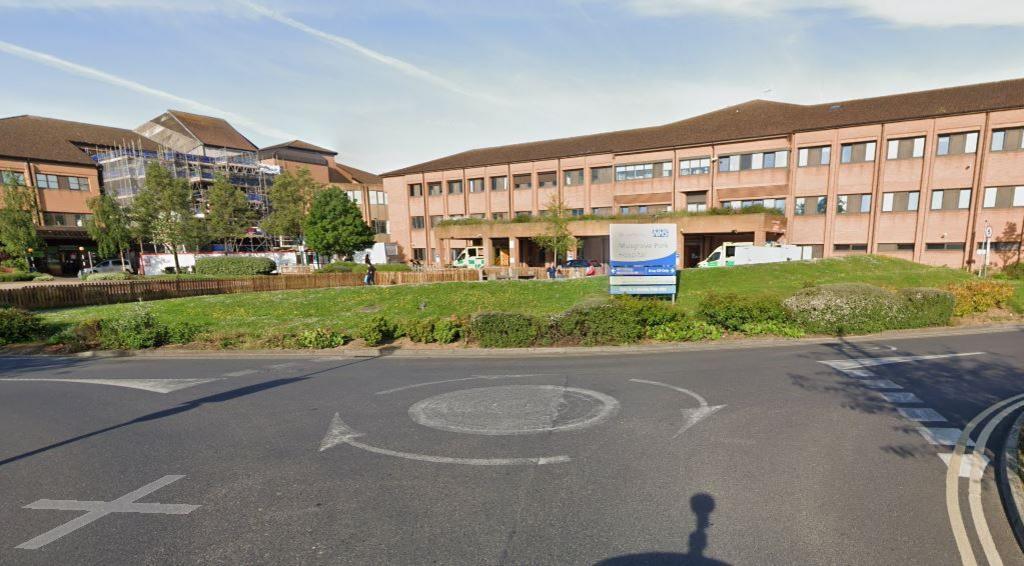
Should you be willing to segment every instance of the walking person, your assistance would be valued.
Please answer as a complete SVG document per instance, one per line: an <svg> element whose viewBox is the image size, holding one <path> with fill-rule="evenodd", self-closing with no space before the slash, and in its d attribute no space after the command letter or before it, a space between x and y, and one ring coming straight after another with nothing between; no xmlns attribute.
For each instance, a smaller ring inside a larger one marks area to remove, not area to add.
<svg viewBox="0 0 1024 566"><path fill-rule="evenodd" d="M369 255L364 256L364 261L367 267L367 271L364 280L364 284L371 286L375 284L375 278L376 268L371 262Z"/></svg>

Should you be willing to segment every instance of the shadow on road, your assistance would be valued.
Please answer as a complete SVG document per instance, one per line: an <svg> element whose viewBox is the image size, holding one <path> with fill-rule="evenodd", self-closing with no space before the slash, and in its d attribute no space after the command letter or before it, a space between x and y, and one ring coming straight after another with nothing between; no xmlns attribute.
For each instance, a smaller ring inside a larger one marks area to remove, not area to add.
<svg viewBox="0 0 1024 566"><path fill-rule="evenodd" d="M28 372L44 371L57 374L68 373L70 369L97 360L92 358L81 358L62 356L13 356L0 356L0 376L10 373L22 374Z"/></svg>
<svg viewBox="0 0 1024 566"><path fill-rule="evenodd" d="M711 525L710 516L715 507L715 500L709 493L698 493L691 498L690 502L691 508L696 516L696 526L694 530L689 536L687 553L661 552L640 553L614 557L598 562L597 566L727 566L727 563L705 556L705 552L708 546L707 528Z"/></svg>
<svg viewBox="0 0 1024 566"><path fill-rule="evenodd" d="M151 413L117 424L77 436L39 448L14 456L0 460L0 466L2 466L70 444L125 427L170 417L190 411L209 404L226 402L242 397L287 385L307 380L330 371L376 359L377 358L364 358L302 375L288 378L281 378L249 385L237 388L185 402L173 407Z"/></svg>

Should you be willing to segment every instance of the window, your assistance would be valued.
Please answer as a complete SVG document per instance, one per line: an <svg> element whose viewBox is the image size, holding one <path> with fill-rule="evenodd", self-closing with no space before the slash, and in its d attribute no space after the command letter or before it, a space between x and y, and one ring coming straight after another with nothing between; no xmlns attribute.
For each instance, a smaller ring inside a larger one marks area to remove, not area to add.
<svg viewBox="0 0 1024 566"><path fill-rule="evenodd" d="M1024 186L1017 186L1015 187L987 187L984 194L983 205L984 208L1003 208L1020 207L1024 206Z"/></svg>
<svg viewBox="0 0 1024 566"><path fill-rule="evenodd" d="M693 158L695 159L681 160L679 164L679 172L680 176L700 175L709 173L710 169L710 158Z"/></svg>
<svg viewBox="0 0 1024 566"><path fill-rule="evenodd" d="M882 212L910 212L918 210L919 195L919 191L907 191L903 192L888 192L883 194Z"/></svg>
<svg viewBox="0 0 1024 566"><path fill-rule="evenodd" d="M382 191L369 191L370 205L388 205L387 193Z"/></svg>
<svg viewBox="0 0 1024 566"><path fill-rule="evenodd" d="M508 216L507 212L493 212L492 211L491 216L493 220L504 220L508 218Z"/></svg>
<svg viewBox="0 0 1024 566"><path fill-rule="evenodd" d="M424 229L424 216L412 216L411 219L411 223L412 229Z"/></svg>
<svg viewBox="0 0 1024 566"><path fill-rule="evenodd" d="M44 189L57 189L59 186L57 176L48 174L36 174L36 187Z"/></svg>
<svg viewBox="0 0 1024 566"><path fill-rule="evenodd" d="M463 194L463 185L461 180L452 180L448 182L448 194Z"/></svg>
<svg viewBox="0 0 1024 566"><path fill-rule="evenodd" d="M592 214L596 216L608 216L612 215L612 207L593 207L592 210Z"/></svg>
<svg viewBox="0 0 1024 566"><path fill-rule="evenodd" d="M85 227L89 220L93 215L91 214L73 214L74 225L78 227Z"/></svg>
<svg viewBox="0 0 1024 566"><path fill-rule="evenodd" d="M671 176L671 162L652 163L615 166L615 177L616 181L624 181L667 177Z"/></svg>
<svg viewBox="0 0 1024 566"><path fill-rule="evenodd" d="M491 177L491 191L504 191L508 190L508 176L500 176L498 177Z"/></svg>
<svg viewBox="0 0 1024 566"><path fill-rule="evenodd" d="M867 244L865 243L863 244L834 244L833 249L839 252L867 252Z"/></svg>
<svg viewBox="0 0 1024 566"><path fill-rule="evenodd" d="M574 209L570 209L570 216L576 217L583 216L585 212L583 208L572 208Z"/></svg>
<svg viewBox="0 0 1024 566"><path fill-rule="evenodd" d="M815 197L798 197L795 201L794 215L812 215L825 214L827 207L827 196L817 196Z"/></svg>
<svg viewBox="0 0 1024 566"><path fill-rule="evenodd" d="M801 167L829 165L830 161L831 146L820 146L822 147L800 148L798 154L798 166Z"/></svg>
<svg viewBox="0 0 1024 566"><path fill-rule="evenodd" d="M989 241L990 247L992 252L1017 252L1020 248L1020 242L1009 242ZM977 250L985 250L985 241L979 241L977 245Z"/></svg>
<svg viewBox="0 0 1024 566"><path fill-rule="evenodd" d="M871 209L871 194L866 193L862 194L838 195L837 200L837 207L836 212L839 214L856 214L869 213Z"/></svg>
<svg viewBox="0 0 1024 566"><path fill-rule="evenodd" d="M978 132L961 133L940 135L937 140L937 155L942 156L948 155L971 154L976 153L978 138Z"/></svg>
<svg viewBox="0 0 1024 566"><path fill-rule="evenodd" d="M375 234L388 234L388 223L386 220L376 219L372 219L372 227Z"/></svg>
<svg viewBox="0 0 1024 566"><path fill-rule="evenodd" d="M413 259L416 261L426 261L426 248L413 248Z"/></svg>
<svg viewBox="0 0 1024 566"><path fill-rule="evenodd" d="M2 170L4 171L0 171L0 184L7 185L12 185L25 186L25 174L15 171Z"/></svg>
<svg viewBox="0 0 1024 566"><path fill-rule="evenodd" d="M694 193L686 193L686 210L689 212L705 212L707 209L707 192L696 192Z"/></svg>
<svg viewBox="0 0 1024 566"><path fill-rule="evenodd" d="M486 213L471 213L468 218L479 219L486 219Z"/></svg>
<svg viewBox="0 0 1024 566"><path fill-rule="evenodd" d="M557 173L553 171L549 172L538 173L538 186L541 188L550 188L557 187Z"/></svg>
<svg viewBox="0 0 1024 566"><path fill-rule="evenodd" d="M991 149L993 151L1007 151L1024 149L1024 127L1011 128L993 131Z"/></svg>
<svg viewBox="0 0 1024 566"><path fill-rule="evenodd" d="M876 142L871 141L867 142L860 142L841 145L841 163L853 163L874 162L876 151Z"/></svg>
<svg viewBox="0 0 1024 566"><path fill-rule="evenodd" d="M353 202L357 204L362 204L362 191L356 190L351 191L345 191L348 198Z"/></svg>
<svg viewBox="0 0 1024 566"><path fill-rule="evenodd" d="M435 227L444 220L444 215L431 215L429 218L431 228Z"/></svg>
<svg viewBox="0 0 1024 566"><path fill-rule="evenodd" d="M946 189L942 190L933 190L931 194L931 210L960 210L969 208L971 191L970 189Z"/></svg>
<svg viewBox="0 0 1024 566"><path fill-rule="evenodd" d="M469 191L471 193L479 193L484 192L484 180L485 179L481 178L468 179Z"/></svg>
<svg viewBox="0 0 1024 566"><path fill-rule="evenodd" d="M66 226L66 218L65 214L61 213L57 213L45 212L43 215L44 226Z"/></svg>
<svg viewBox="0 0 1024 566"><path fill-rule="evenodd" d="M84 177L67 177L68 183L68 187L70 190L89 191L89 182L88 178Z"/></svg>
<svg viewBox="0 0 1024 566"><path fill-rule="evenodd" d="M428 194L431 196L435 196L442 195L442 186L440 182L433 183L428 183Z"/></svg>
<svg viewBox="0 0 1024 566"><path fill-rule="evenodd" d="M419 197L423 195L423 189L422 184L416 183L418 184L412 184L408 185L409 193L409 197Z"/></svg>
<svg viewBox="0 0 1024 566"><path fill-rule="evenodd" d="M515 213L515 217L518 218L528 218L532 216L532 212L530 211L516 211Z"/></svg>
<svg viewBox="0 0 1024 566"><path fill-rule="evenodd" d="M914 137L912 138L896 139L888 141L887 159L891 160L917 158L923 157L924 153L925 137Z"/></svg>
<svg viewBox="0 0 1024 566"><path fill-rule="evenodd" d="M515 190L530 189L532 186L532 174L526 173L528 174L518 174L513 176L513 185Z"/></svg>
<svg viewBox="0 0 1024 566"><path fill-rule="evenodd" d="M782 151L725 156L719 158L719 172L731 172L743 170L758 169L783 168L788 166L788 151L782 149Z"/></svg>
<svg viewBox="0 0 1024 566"><path fill-rule="evenodd" d="M916 246L912 243L879 243L876 249L880 252L913 252Z"/></svg>
<svg viewBox="0 0 1024 566"><path fill-rule="evenodd" d="M928 251L963 251L965 248L965 242L939 242L937 243L927 243L925 249Z"/></svg>
<svg viewBox="0 0 1024 566"><path fill-rule="evenodd" d="M563 171L564 179L564 186L582 186L584 183L584 169L575 169Z"/></svg>
<svg viewBox="0 0 1024 566"><path fill-rule="evenodd" d="M724 208L740 209L758 206L763 207L768 209L785 210L786 202L784 198L775 199L769 198L767 199L735 200L721 202Z"/></svg>
<svg viewBox="0 0 1024 566"><path fill-rule="evenodd" d="M609 166L605 167L601 167L591 168L591 184L604 184L611 183L613 179L612 167Z"/></svg>

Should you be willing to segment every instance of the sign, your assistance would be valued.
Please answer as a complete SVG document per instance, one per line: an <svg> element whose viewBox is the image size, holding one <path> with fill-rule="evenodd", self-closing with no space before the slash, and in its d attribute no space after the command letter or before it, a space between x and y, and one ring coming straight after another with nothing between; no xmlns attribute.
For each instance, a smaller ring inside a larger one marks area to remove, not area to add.
<svg viewBox="0 0 1024 566"><path fill-rule="evenodd" d="M991 239L993 235L993 230L991 226L990 225L985 227L985 238L987 239Z"/></svg>
<svg viewBox="0 0 1024 566"><path fill-rule="evenodd" d="M678 260L677 243L678 236L675 224L611 224L609 228L610 240L610 294L660 295L676 293L676 277Z"/></svg>

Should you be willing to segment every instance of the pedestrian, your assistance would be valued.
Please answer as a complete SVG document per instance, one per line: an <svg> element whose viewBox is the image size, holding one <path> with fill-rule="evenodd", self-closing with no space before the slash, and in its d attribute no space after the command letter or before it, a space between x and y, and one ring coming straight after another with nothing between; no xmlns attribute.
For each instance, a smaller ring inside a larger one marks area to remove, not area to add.
<svg viewBox="0 0 1024 566"><path fill-rule="evenodd" d="M587 270L586 268L585 276L592 276L596 275L596 266L595 262L590 262L588 265Z"/></svg>
<svg viewBox="0 0 1024 566"><path fill-rule="evenodd" d="M549 279L556 279L556 268L553 262L546 264L546 271Z"/></svg>
<svg viewBox="0 0 1024 566"><path fill-rule="evenodd" d="M376 268L372 263L368 254L364 257L364 261L367 267L367 271L364 280L364 284L371 286L375 284L375 278Z"/></svg>

